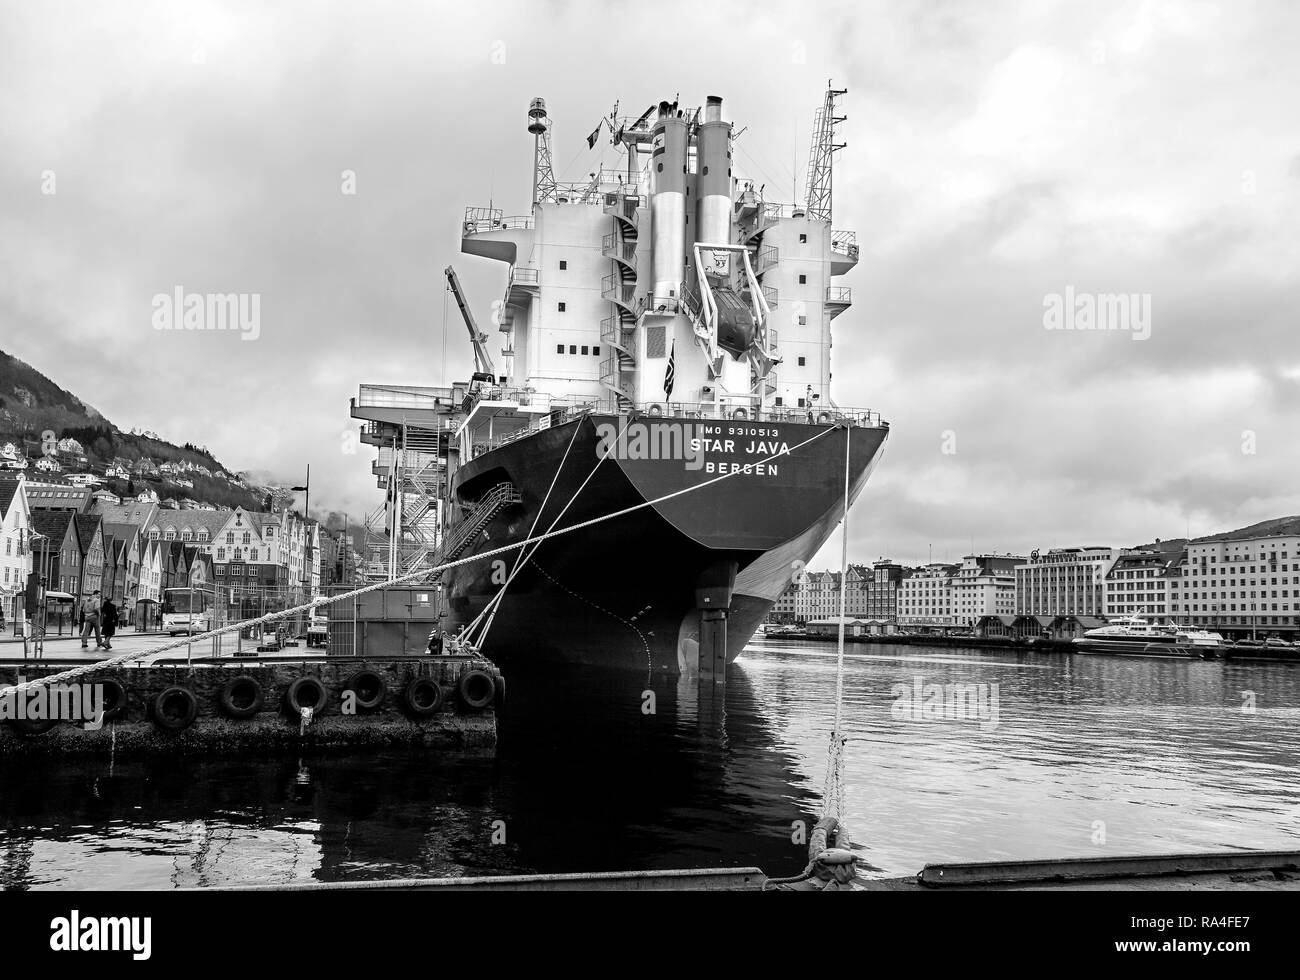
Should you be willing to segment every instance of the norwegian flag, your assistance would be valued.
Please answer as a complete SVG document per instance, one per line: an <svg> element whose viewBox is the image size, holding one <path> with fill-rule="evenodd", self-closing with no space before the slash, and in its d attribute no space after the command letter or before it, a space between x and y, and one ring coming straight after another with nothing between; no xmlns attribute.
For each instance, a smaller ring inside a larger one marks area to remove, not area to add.
<svg viewBox="0 0 1300 980"><path fill-rule="evenodd" d="M666 399L670 399L673 391L675 380L675 339L674 337L670 350L663 387L665 392Z"/></svg>

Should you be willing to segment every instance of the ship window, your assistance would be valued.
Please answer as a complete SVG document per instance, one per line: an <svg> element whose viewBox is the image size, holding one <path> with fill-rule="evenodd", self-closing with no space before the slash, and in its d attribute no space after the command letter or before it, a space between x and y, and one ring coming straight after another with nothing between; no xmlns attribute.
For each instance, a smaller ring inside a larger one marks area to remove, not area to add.
<svg viewBox="0 0 1300 980"><path fill-rule="evenodd" d="M587 345L583 345L581 348L581 354L585 356L588 354L588 349L589 349Z"/></svg>
<svg viewBox="0 0 1300 980"><path fill-rule="evenodd" d="M807 321L806 315L800 315L798 318L799 325L806 325Z"/></svg>
<svg viewBox="0 0 1300 980"><path fill-rule="evenodd" d="M567 260L559 260L559 266L560 270L567 270Z"/></svg>
<svg viewBox="0 0 1300 980"><path fill-rule="evenodd" d="M703 170L703 175L707 176L709 172L709 167L706 165Z"/></svg>
<svg viewBox="0 0 1300 980"><path fill-rule="evenodd" d="M558 312L566 312L566 303L562 301L558 303Z"/></svg>
<svg viewBox="0 0 1300 980"><path fill-rule="evenodd" d="M666 356L666 326L650 326L646 331L646 358L658 358Z"/></svg>
<svg viewBox="0 0 1300 980"><path fill-rule="evenodd" d="M800 274L798 280L800 284L806 284L807 280L806 274Z"/></svg>
<svg viewBox="0 0 1300 980"><path fill-rule="evenodd" d="M664 164L661 163L657 164L657 172L662 172L663 170L663 165Z"/></svg>
<svg viewBox="0 0 1300 980"><path fill-rule="evenodd" d="M600 347L595 345L592 349L592 354L599 357L600 351Z"/></svg>
<svg viewBox="0 0 1300 980"><path fill-rule="evenodd" d="M805 407L805 398L798 398L798 407L802 408Z"/></svg>
<svg viewBox="0 0 1300 980"><path fill-rule="evenodd" d="M775 405L780 408L783 404L783 400L781 396L777 396L775 399Z"/></svg>
<svg viewBox="0 0 1300 980"><path fill-rule="evenodd" d="M803 356L798 357L798 366L805 366L806 362L806 358Z"/></svg>
<svg viewBox="0 0 1300 980"><path fill-rule="evenodd" d="M799 236L799 241L802 245L807 242L807 237L806 233L801 233Z"/></svg>
<svg viewBox="0 0 1300 980"><path fill-rule="evenodd" d="M569 353L572 355L577 353L577 345L569 345Z"/></svg>
<svg viewBox="0 0 1300 980"><path fill-rule="evenodd" d="M565 349L563 344L557 344L557 354L563 354Z"/></svg>

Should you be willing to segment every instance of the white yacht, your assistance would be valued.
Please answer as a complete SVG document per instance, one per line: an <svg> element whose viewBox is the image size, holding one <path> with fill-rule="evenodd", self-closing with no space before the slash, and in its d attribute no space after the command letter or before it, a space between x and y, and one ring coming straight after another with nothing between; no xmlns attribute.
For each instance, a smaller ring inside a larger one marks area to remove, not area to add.
<svg viewBox="0 0 1300 980"><path fill-rule="evenodd" d="M1139 615L1115 618L1105 626L1090 630L1072 642L1087 653L1119 653L1174 657L1215 657L1224 640L1220 634L1188 626L1150 624Z"/></svg>

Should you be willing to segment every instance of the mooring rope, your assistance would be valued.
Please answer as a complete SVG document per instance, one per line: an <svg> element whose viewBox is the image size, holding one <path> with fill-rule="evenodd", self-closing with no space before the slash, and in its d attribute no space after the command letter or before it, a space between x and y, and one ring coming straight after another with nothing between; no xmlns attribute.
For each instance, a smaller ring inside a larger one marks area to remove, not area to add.
<svg viewBox="0 0 1300 980"><path fill-rule="evenodd" d="M742 468L608 514L493 549L428 568L418 568L406 574L321 600L315 600L281 611L215 629L153 648L124 654L98 662L82 665L5 689L6 694L17 695L34 688L65 682L101 670L119 667L138 659L153 656L194 643L238 630L293 616L310 609L346 600L416 578L439 574L446 570L490 558L631 514L648 507L653 507L689 493L694 492L747 472ZM790 455L841 428L848 429L844 423L839 423L797 444L779 455Z"/></svg>
<svg viewBox="0 0 1300 980"><path fill-rule="evenodd" d="M822 820L832 816L837 821L839 846L849 848L849 836L843 820L844 794L844 747L846 739L843 733L844 661L846 618L846 594L847 582L850 490L850 460L851 434L846 427L844 483L844 507L842 525L842 564L841 571L835 709L828 753L826 783L823 795Z"/></svg>

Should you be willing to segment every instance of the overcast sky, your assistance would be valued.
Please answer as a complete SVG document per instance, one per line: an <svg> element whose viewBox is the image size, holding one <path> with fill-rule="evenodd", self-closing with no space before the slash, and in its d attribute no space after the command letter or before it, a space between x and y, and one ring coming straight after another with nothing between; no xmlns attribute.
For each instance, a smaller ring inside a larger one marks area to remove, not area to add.
<svg viewBox="0 0 1300 980"><path fill-rule="evenodd" d="M835 228L857 230L863 259L848 278L856 302L835 321L834 400L881 411L894 425L883 461L850 518L853 559L955 560L967 552L1136 542L1225 529L1300 511L1300 233L1300 128L1296 127L1300 6L1293 3L605 3L30 3L2 0L0 17L0 347L35 365L118 423L208 445L225 464L289 483L312 463L313 503L359 516L379 505L367 446L347 455L348 401L361 382L436 384L466 376L471 354L454 307L445 308L443 266L453 261L480 311L501 293L503 266L458 254L462 208L492 202L511 213L526 212L530 189L529 98L544 95L554 119L556 177L576 180L617 155L604 141L588 152L584 138L618 98L630 114L678 93L688 106L720 93L739 129L737 167L779 202L802 190L811 122L828 78L849 90L835 179ZM154 331L152 297L175 289L261 294L261 335ZM1075 292L1150 295L1150 333L1045 330L1045 296ZM356 195L340 193L342 171L356 172ZM820 563L839 563L834 541Z"/></svg>

